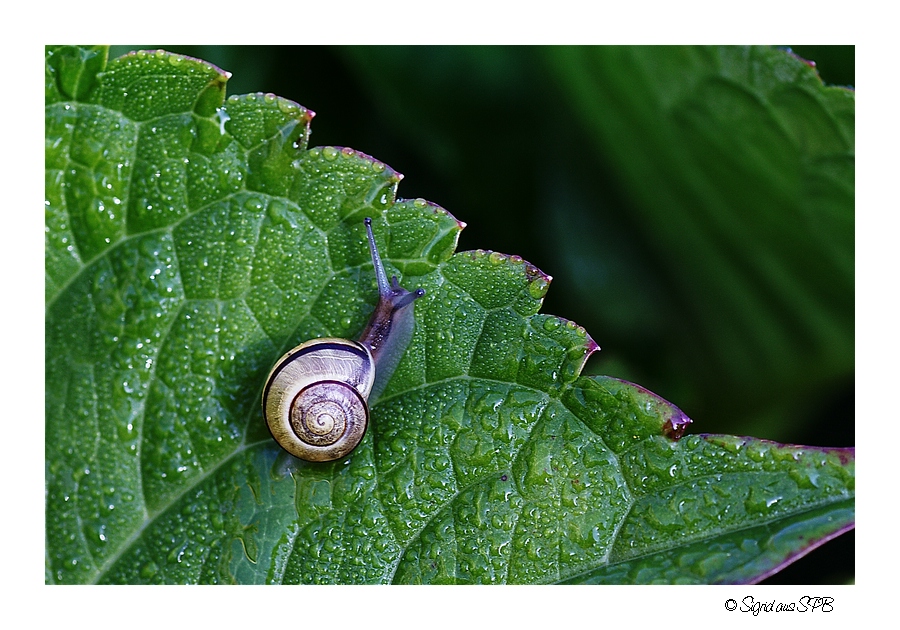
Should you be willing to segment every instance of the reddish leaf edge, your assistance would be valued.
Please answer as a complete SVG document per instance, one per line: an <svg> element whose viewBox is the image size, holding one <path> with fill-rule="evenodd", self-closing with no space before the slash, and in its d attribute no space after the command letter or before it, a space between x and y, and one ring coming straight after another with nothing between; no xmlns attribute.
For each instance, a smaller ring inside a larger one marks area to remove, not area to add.
<svg viewBox="0 0 900 630"><path fill-rule="evenodd" d="M806 546L788 555L783 561L749 580L734 583L752 585L757 584L778 573L787 567L828 542L856 528L854 519L842 527L824 536L809 541ZM792 444L748 436L739 436L740 439L751 440L770 444L777 447L802 449L837 455L842 465L846 465L852 461L855 462L855 447L826 447ZM723 437L733 438L737 436L723 434L709 434L703 433L696 436L705 439Z"/></svg>
<svg viewBox="0 0 900 630"><path fill-rule="evenodd" d="M781 571L785 568L826 543L854 529L855 529L855 519L843 527L821 538L811 541L809 545L785 558L779 565L773 567L766 572L743 584L757 584Z"/></svg>

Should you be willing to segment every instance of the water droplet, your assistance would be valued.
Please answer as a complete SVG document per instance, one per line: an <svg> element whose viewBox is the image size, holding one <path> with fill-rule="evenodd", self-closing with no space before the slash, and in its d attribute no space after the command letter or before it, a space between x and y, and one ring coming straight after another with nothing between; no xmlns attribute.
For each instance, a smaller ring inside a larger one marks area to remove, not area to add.
<svg viewBox="0 0 900 630"><path fill-rule="evenodd" d="M528 285L529 294L535 299L542 299L546 294L549 284L543 277L536 277Z"/></svg>
<svg viewBox="0 0 900 630"><path fill-rule="evenodd" d="M291 116L295 116L299 115L300 109L297 105L285 99L278 99L278 106L281 112Z"/></svg>
<svg viewBox="0 0 900 630"><path fill-rule="evenodd" d="M219 122L220 128L220 134L222 135L226 134L225 123L230 120L230 116L228 114L225 109L220 107L216 111L216 115Z"/></svg>
<svg viewBox="0 0 900 630"><path fill-rule="evenodd" d="M149 579L155 576L159 569L158 565L152 561L144 565L141 569L141 577L145 579Z"/></svg>
<svg viewBox="0 0 900 630"><path fill-rule="evenodd" d="M810 469L802 470L792 469L789 473L790 478L797 484L798 488L809 490L819 487L818 479L819 477L819 472L814 469Z"/></svg>
<svg viewBox="0 0 900 630"><path fill-rule="evenodd" d="M768 488L761 488L757 486L752 486L744 503L745 508L748 513L761 514L768 512L770 508L783 498Z"/></svg>

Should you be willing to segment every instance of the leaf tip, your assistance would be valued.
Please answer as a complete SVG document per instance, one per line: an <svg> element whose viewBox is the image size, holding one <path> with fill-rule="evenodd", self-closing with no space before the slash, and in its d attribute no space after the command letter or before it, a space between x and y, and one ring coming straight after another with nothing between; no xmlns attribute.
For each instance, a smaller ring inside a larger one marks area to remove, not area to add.
<svg viewBox="0 0 900 630"><path fill-rule="evenodd" d="M683 436L687 428L693 421L678 408L673 405L674 413L666 421L663 426L663 435L671 439L678 440Z"/></svg>
<svg viewBox="0 0 900 630"><path fill-rule="evenodd" d="M784 49L784 52L804 64L813 69L816 69L816 62L811 60L805 59L796 53L789 47Z"/></svg>

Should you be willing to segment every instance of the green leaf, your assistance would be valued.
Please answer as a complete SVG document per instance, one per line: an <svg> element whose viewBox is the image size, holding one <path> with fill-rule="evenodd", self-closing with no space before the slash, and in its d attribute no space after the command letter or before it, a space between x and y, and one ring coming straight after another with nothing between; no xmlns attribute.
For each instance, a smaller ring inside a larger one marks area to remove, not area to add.
<svg viewBox="0 0 900 630"><path fill-rule="evenodd" d="M312 93L322 102L330 75L349 66L353 80L328 104L330 115L355 122L376 111L378 124L343 124L340 137L387 152L401 145L411 184L480 219L464 235L539 262L556 277L547 310L567 314L592 332L604 332L604 351L586 367L593 373L615 373L675 400L712 431L753 433L795 443L852 444L854 347L853 258L853 91L824 85L815 73L833 77L835 51L852 62L853 46L809 50L817 69L785 52L767 47L417 47L414 55L403 45L325 49L300 94ZM292 86L277 81L298 61L283 51L248 71L289 91ZM247 49L208 50L209 55L250 59Z"/></svg>
<svg viewBox="0 0 900 630"><path fill-rule="evenodd" d="M453 253L462 224L433 203L396 198L399 173L369 156L344 147L306 148L312 113L290 101L262 93L224 99L226 73L202 61L162 52L129 54L104 66L105 50L67 47L46 50L46 383L46 457L47 581L121 583L605 582L752 582L853 524L854 450L798 447L729 436L681 436L689 421L676 407L638 386L612 378L580 376L584 361L597 347L581 326L538 312L550 278L522 259L484 251ZM301 462L284 454L264 429L259 401L267 371L281 354L303 340L326 335L354 337L364 327L377 293L361 225L371 215L386 264L409 287L424 287L428 294L416 303L416 336L372 414L371 427L359 449L330 465Z"/></svg>
<svg viewBox="0 0 900 630"><path fill-rule="evenodd" d="M767 430L795 415L799 402L828 395L839 381L853 377L854 360L854 92L842 87L825 87L812 65L783 51L765 47L548 47L545 57L581 124L589 147L616 158L611 166L634 210L631 216L653 256L666 260L664 277L670 301L679 305L679 329L670 337L679 372L692 374L703 384L718 416L757 415L768 418ZM581 247L561 250L577 254L581 266L597 266L596 255ZM579 219L575 214L562 221L569 226ZM764 403L757 395L762 388L769 392Z"/></svg>

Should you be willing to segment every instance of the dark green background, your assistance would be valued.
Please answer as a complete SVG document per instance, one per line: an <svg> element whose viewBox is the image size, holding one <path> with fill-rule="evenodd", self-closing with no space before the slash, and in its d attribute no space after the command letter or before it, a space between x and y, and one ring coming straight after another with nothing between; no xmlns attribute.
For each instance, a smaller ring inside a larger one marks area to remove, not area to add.
<svg viewBox="0 0 900 630"><path fill-rule="evenodd" d="M690 252L659 251L635 217L640 203L616 174L617 163L628 160L629 145L602 148L590 140L590 119L577 106L549 49L537 47L275 47L171 46L157 44L112 48L110 58L141 48L160 48L204 59L232 73L227 93L272 92L315 110L310 145L348 146L379 158L405 175L398 192L402 198L422 197L439 204L468 225L460 240L460 250L480 248L521 255L555 278L542 311L572 319L584 326L603 349L589 361L586 371L629 379L674 402L693 418L692 432L750 435L799 444L846 446L854 445L854 380L852 355L844 367L819 376L797 374L795 385L781 375L776 387L760 389L760 381L746 381L726 362L705 359L691 341L703 324L691 320L690 312L703 311L713 320L728 313L713 294L703 304L685 304L672 279L689 272ZM853 534L843 536L769 580L787 583L841 583L853 577ZM792 46L797 55L813 61L826 85L854 84L854 47ZM841 341L852 348L852 311ZM597 110L596 116L619 116L629 124L622 112Z"/></svg>

